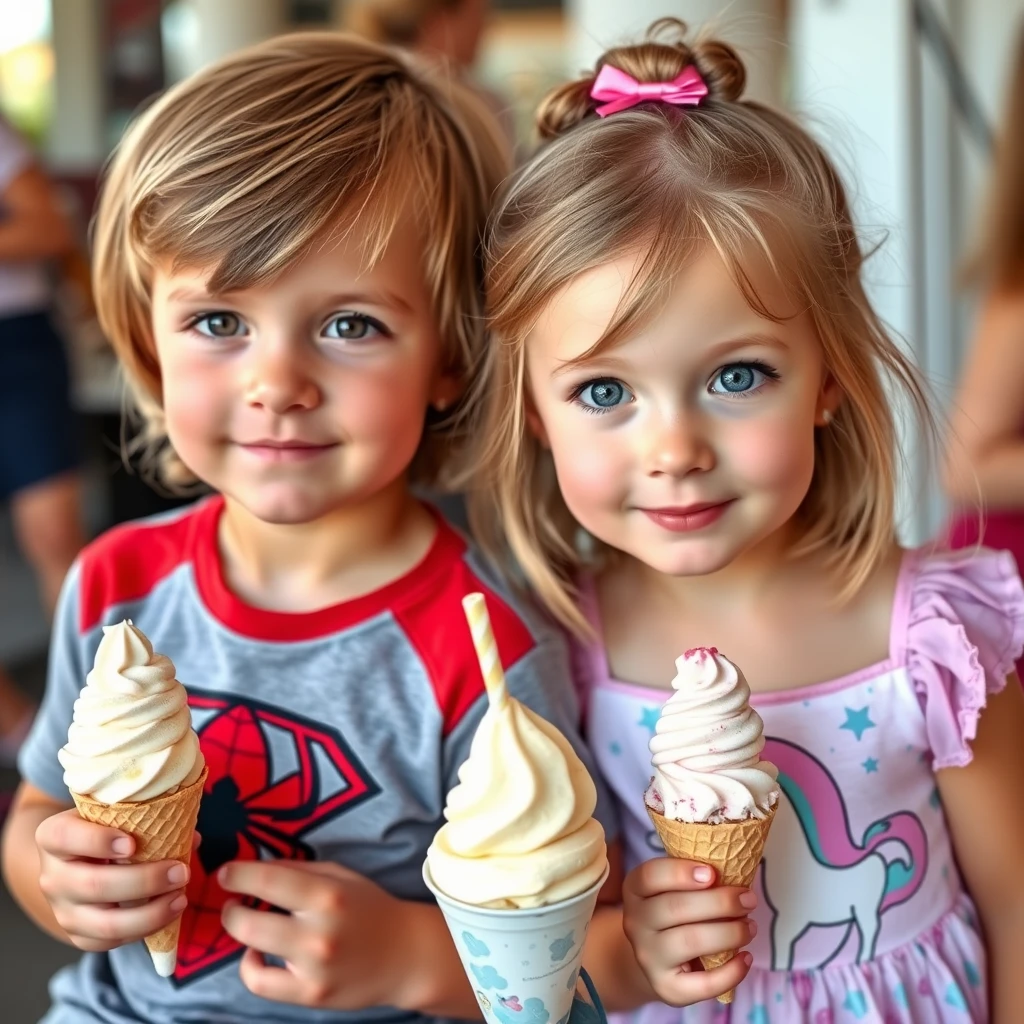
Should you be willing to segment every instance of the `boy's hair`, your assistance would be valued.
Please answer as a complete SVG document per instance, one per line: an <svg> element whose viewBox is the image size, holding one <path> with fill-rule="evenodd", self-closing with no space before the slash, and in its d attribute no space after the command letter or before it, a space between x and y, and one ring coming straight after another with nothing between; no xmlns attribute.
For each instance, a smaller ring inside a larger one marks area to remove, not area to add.
<svg viewBox="0 0 1024 1024"><path fill-rule="evenodd" d="M525 344L541 310L562 287L587 270L640 250L646 256L611 325L591 352L612 346L644 325L686 262L709 247L721 255L754 311L779 322L757 295L743 262L753 252L768 263L814 322L827 366L845 396L830 426L818 431L812 484L799 512L805 528L796 552L825 550L844 599L855 594L893 542L898 449L895 419L887 383L907 398L934 437L928 402L916 369L891 339L868 302L860 277L863 259L840 178L820 146L797 124L781 113L742 98L745 68L732 47L713 39L686 41L686 25L670 18L654 23L644 43L612 50L599 60L594 74L554 89L536 116L544 148L512 178L493 215L487 250L490 325L494 336L478 381L480 401L473 519L480 538L493 557L513 556L543 600L564 623L583 632L587 628L574 603L573 579L582 565L581 532L559 494L551 458L528 430ZM607 62L642 82L668 82L693 64L709 88L709 96L695 108L648 102L601 119L590 93L598 69Z"/></svg>
<svg viewBox="0 0 1024 1024"><path fill-rule="evenodd" d="M308 253L312 243L357 217L371 241L368 262L379 257L403 209L412 208L424 241L424 270L433 299L446 370L465 373L479 356L484 336L480 242L492 196L509 168L509 155L499 127L478 99L454 80L387 49L340 32L284 35L234 54L172 88L131 125L107 169L94 226L94 281L99 319L122 363L144 421L138 444L164 483L173 488L196 482L167 443L161 406L161 375L153 338L150 304L153 267L161 259L178 266L213 267L209 287L218 291L248 288L274 278ZM456 408L426 431L414 464L414 480L425 485L438 485L461 418Z"/></svg>
<svg viewBox="0 0 1024 1024"><path fill-rule="evenodd" d="M1024 20L1018 28L1001 128L999 134L986 211L978 244L968 267L968 276L998 291L1018 292L1024 288L1024 137L1020 126L1024 125Z"/></svg>

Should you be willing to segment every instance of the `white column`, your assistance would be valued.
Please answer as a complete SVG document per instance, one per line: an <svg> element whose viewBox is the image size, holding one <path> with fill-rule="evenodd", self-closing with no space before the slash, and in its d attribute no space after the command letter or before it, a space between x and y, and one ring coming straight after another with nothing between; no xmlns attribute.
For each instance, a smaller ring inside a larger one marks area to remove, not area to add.
<svg viewBox="0 0 1024 1024"><path fill-rule="evenodd" d="M284 0L180 0L180 16L186 24L184 31L189 43L182 55L188 62L180 70L185 73L190 73L236 50L268 38L285 30L287 26Z"/></svg>
<svg viewBox="0 0 1024 1024"><path fill-rule="evenodd" d="M573 73L591 67L602 52L613 46L638 39L652 22L661 17L670 16L680 18L692 28L706 27L735 46L745 61L749 75L746 96L777 105L782 95L782 69L785 56L785 27L781 0L684 0L566 0L566 12L570 22L571 59L570 66Z"/></svg>
<svg viewBox="0 0 1024 1024"><path fill-rule="evenodd" d="M104 114L104 71L101 44L102 13L100 0L52 0L52 40L55 62L55 92L54 115L46 142L46 162L57 173L94 173L106 157Z"/></svg>

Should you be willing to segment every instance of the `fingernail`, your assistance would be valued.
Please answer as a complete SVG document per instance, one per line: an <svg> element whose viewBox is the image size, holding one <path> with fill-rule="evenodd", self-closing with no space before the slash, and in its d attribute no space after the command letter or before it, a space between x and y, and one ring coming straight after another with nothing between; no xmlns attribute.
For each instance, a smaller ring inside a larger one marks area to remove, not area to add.
<svg viewBox="0 0 1024 1024"><path fill-rule="evenodd" d="M177 913L184 910L187 905L187 899L185 895L179 895L170 903L169 907L172 912Z"/></svg>
<svg viewBox="0 0 1024 1024"><path fill-rule="evenodd" d="M680 965L679 970L684 973L691 972L692 969L690 963L684 963Z"/></svg>
<svg viewBox="0 0 1024 1024"><path fill-rule="evenodd" d="M126 837L122 837L114 840L111 845L112 852L120 856L128 855L132 849L132 841Z"/></svg>
<svg viewBox="0 0 1024 1024"><path fill-rule="evenodd" d="M178 863L168 870L168 880L170 884L177 886L184 884L187 880L188 872L184 864Z"/></svg>
<svg viewBox="0 0 1024 1024"><path fill-rule="evenodd" d="M756 936L757 932L757 926L756 921L752 920L748 921L749 932L751 937Z"/></svg>
<svg viewBox="0 0 1024 1024"><path fill-rule="evenodd" d="M741 906L747 909L752 909L756 907L758 903L757 895L751 891L743 892L739 897L739 902Z"/></svg>
<svg viewBox="0 0 1024 1024"><path fill-rule="evenodd" d="M704 883L710 881L713 876L712 868L705 866L697 866L693 872L693 877L697 882Z"/></svg>
<svg viewBox="0 0 1024 1024"><path fill-rule="evenodd" d="M741 959L747 967L751 967L753 959L752 955L748 952L744 952L739 955Z"/></svg>

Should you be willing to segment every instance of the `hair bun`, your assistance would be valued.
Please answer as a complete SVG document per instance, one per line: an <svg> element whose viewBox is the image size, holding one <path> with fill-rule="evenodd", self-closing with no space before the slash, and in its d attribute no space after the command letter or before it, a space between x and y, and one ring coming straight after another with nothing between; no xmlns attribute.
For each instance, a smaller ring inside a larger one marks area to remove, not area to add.
<svg viewBox="0 0 1024 1024"><path fill-rule="evenodd" d="M746 82L746 70L742 59L731 45L719 39L698 37L691 43L687 41L688 27L682 20L668 17L657 20L648 29L642 42L610 49L598 60L593 74L556 87L546 95L539 106L535 121L539 136L546 141L569 130L591 115L598 105L589 95L597 74L606 63L618 68L640 82L663 82L673 80L690 65L694 66L706 83L710 99L734 102L741 98Z"/></svg>

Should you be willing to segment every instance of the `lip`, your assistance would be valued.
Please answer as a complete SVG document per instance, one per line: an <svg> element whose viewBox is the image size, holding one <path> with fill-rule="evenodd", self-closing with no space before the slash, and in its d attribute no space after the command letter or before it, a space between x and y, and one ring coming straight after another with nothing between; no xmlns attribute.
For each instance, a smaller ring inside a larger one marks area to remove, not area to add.
<svg viewBox="0 0 1024 1024"><path fill-rule="evenodd" d="M717 522L733 503L733 498L722 502L710 503L702 503L681 507L643 508L639 509L655 524L673 532L694 532L708 527Z"/></svg>
<svg viewBox="0 0 1024 1024"><path fill-rule="evenodd" d="M298 462L311 460L337 447L336 443L321 443L297 439L262 439L258 441L239 443L239 447L261 460L275 462Z"/></svg>

